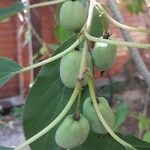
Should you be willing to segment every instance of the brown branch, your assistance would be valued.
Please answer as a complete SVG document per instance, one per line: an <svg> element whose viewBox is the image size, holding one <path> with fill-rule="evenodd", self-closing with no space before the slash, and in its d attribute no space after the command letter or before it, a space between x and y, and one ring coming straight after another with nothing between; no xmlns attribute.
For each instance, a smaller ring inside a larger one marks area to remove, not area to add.
<svg viewBox="0 0 150 150"><path fill-rule="evenodd" d="M128 47L131 57L133 60L136 66L138 71L142 76L146 83L149 88L150 88L150 73L142 59L138 51L138 49L132 48L130 48ZM116 4L115 0L108 0L108 3L111 10L113 14L115 19L119 22L125 24L125 23L120 11L119 10ZM133 40L129 32L123 29L120 29L122 34L122 38L123 37L125 41L133 42Z"/></svg>
<svg viewBox="0 0 150 150"><path fill-rule="evenodd" d="M148 69L144 63L138 51L138 49L132 48L130 48L128 47L131 57L135 64L139 73L141 74L146 83L148 87L147 92L147 96L145 100L145 103L143 113L146 117L147 116L148 108L150 100L149 93L150 95L150 73ZM110 7L113 14L116 20L121 23L124 23L124 20L121 14L121 13L117 7L115 0L108 0L109 4L109 8ZM122 34L122 36L126 42L127 41L133 42L133 40L129 32L123 29L120 29ZM139 136L141 136L143 132L144 131L140 131Z"/></svg>

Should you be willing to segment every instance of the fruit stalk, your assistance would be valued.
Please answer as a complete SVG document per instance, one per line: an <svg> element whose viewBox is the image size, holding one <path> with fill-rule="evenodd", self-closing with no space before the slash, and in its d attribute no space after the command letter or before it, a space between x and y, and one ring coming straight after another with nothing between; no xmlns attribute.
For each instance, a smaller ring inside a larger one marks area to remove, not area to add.
<svg viewBox="0 0 150 150"><path fill-rule="evenodd" d="M70 52L77 46L78 46L81 41L82 41L83 37L84 36L80 36L72 45L62 52L54 56L40 62L32 65L24 68L19 71L19 73L20 73L31 70L46 64L50 62L54 61L62 57Z"/></svg>
<svg viewBox="0 0 150 150"><path fill-rule="evenodd" d="M116 45L125 46L133 48L137 48L150 49L150 44L144 43L131 42L116 40L114 39L112 40L100 38L97 38L92 36L86 31L85 30L84 34L88 40L96 42L100 42Z"/></svg>
<svg viewBox="0 0 150 150"><path fill-rule="evenodd" d="M117 21L110 16L107 12L102 6L101 4L97 3L96 4L99 11L104 13L104 14L111 23L120 28L127 30L131 32L144 32L148 34L150 34L150 29L142 28L143 27L138 27L134 28L136 27L131 27L118 22L119 21Z"/></svg>
<svg viewBox="0 0 150 150"><path fill-rule="evenodd" d="M94 0L90 0L90 4L89 9L87 21L87 26L86 27L89 32L90 30L90 29L92 21L93 14L95 5L96 5L96 1Z"/></svg>
<svg viewBox="0 0 150 150"><path fill-rule="evenodd" d="M96 100L96 96L94 91L93 82L90 78L91 77L88 77L87 81L88 79L88 84L91 97L93 104L93 105L98 116L98 117L103 125L112 137L126 148L129 148L133 150L138 150L135 148L130 144L126 142L119 137L113 132L104 119L100 111L99 110Z"/></svg>
<svg viewBox="0 0 150 150"><path fill-rule="evenodd" d="M81 94L81 90L83 89L81 89L78 94L78 98L77 105L76 112L80 112L80 106Z"/></svg>
<svg viewBox="0 0 150 150"><path fill-rule="evenodd" d="M80 67L78 78L80 82L81 81L83 80L83 75L86 69L87 65L86 66L87 58L87 53L88 49L87 40L86 41L85 39L84 44L82 55Z"/></svg>
<svg viewBox="0 0 150 150"><path fill-rule="evenodd" d="M54 121L49 124L49 125L39 132L32 137L22 144L15 148L13 149L16 150L20 150L28 145L32 143L41 137L48 132L60 122L64 117L70 109L75 101L76 98L78 94L80 89L81 89L81 85L80 82L77 82L76 86L71 96L69 101L61 113L56 117Z"/></svg>
<svg viewBox="0 0 150 150"><path fill-rule="evenodd" d="M86 62L88 47L87 41L85 38L84 44L82 56L81 61L80 69L78 77L79 80L82 80L83 78L83 73L85 72L86 66ZM88 16L86 24L86 29L89 33L91 25L92 21L93 13L96 2L95 0L90 0L90 4L89 9Z"/></svg>
<svg viewBox="0 0 150 150"><path fill-rule="evenodd" d="M67 0L54 0L52 1L44 2L38 3L31 5L30 5L27 7L25 7L25 11L27 9L31 9L39 7L47 6L48 5L52 5L64 2L65 1Z"/></svg>

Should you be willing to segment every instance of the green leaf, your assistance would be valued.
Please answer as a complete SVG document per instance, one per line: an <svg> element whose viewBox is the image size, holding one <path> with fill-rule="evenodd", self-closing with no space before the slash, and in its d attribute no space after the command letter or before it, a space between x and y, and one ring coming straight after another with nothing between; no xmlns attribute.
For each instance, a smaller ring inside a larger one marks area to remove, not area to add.
<svg viewBox="0 0 150 150"><path fill-rule="evenodd" d="M69 31L64 28L63 28L60 24L56 26L55 31L55 35L57 39L60 43L62 43L68 38L75 33L72 33L74 32Z"/></svg>
<svg viewBox="0 0 150 150"><path fill-rule="evenodd" d="M133 14L137 14L137 16L140 12L144 12L144 8L145 0L132 0L128 1L125 1L126 5L127 8L129 12Z"/></svg>
<svg viewBox="0 0 150 150"><path fill-rule="evenodd" d="M101 135L99 133L99 135L92 132L91 132L88 138L85 143L81 146L80 147L73 149L76 150L96 150L100 149L105 150L126 150L126 148L124 147L112 138L109 134ZM147 143L138 139L133 136L126 136L119 134L118 134L120 137L131 144L132 144L139 150L149 150L150 148L150 144Z"/></svg>
<svg viewBox="0 0 150 150"><path fill-rule="evenodd" d="M146 128L146 130L150 128L150 119L145 116L142 114L141 113L138 117L138 121L139 121L138 125L140 130L145 130Z"/></svg>
<svg viewBox="0 0 150 150"><path fill-rule="evenodd" d="M0 150L13 150L13 148L4 147L0 146Z"/></svg>
<svg viewBox="0 0 150 150"><path fill-rule="evenodd" d="M149 150L150 148L150 143L148 143L137 138L132 135L126 136L119 134L118 134L121 138L132 145L139 150Z"/></svg>
<svg viewBox="0 0 150 150"><path fill-rule="evenodd" d="M4 84L15 75L16 75L18 71L22 69L23 68L14 61L10 59L2 57L0 57L0 87Z"/></svg>
<svg viewBox="0 0 150 150"><path fill-rule="evenodd" d="M70 97L72 92L72 88L71 90L63 86L63 85L60 79L59 72L59 60L57 60L42 67L42 68L27 98L27 100L24 107L23 124L25 135L27 139L37 133L49 124L62 110L66 104ZM51 130L53 131L48 133L32 144L31 143L31 148L34 150L49 150L50 147L56 149L57 146L54 141L54 136L55 130ZM76 36L74 36L70 38L59 47L58 49L54 51L54 55L64 50L68 47L76 40Z"/></svg>
<svg viewBox="0 0 150 150"><path fill-rule="evenodd" d="M121 102L115 110L115 114L114 112L115 116L115 126L117 127L123 123L126 119L128 114L128 107L126 102L124 101L122 102Z"/></svg>
<svg viewBox="0 0 150 150"><path fill-rule="evenodd" d="M53 52L58 49L60 45L56 44L49 44L48 46L52 51Z"/></svg>
<svg viewBox="0 0 150 150"><path fill-rule="evenodd" d="M72 92L72 90L65 87L63 85L61 82L59 75L59 60L57 60L42 67L42 69L39 74L27 98L27 99L25 106L24 106L23 125L26 138L29 138L37 133L49 124L62 110L66 104ZM97 148L103 148L103 150L124 150L124 147L119 144L115 141L108 135L97 135L93 133L91 133L86 142L80 147L75 149L78 150L97 150ZM56 145L55 140L55 132L58 126L53 129L53 130L42 137L30 145L32 150L60 150L60 148ZM150 147L146 142L143 142L133 137L123 137L124 139L132 144L136 145L136 147L139 147L139 150L148 150ZM76 39L75 35L69 39L56 50L54 51L54 55L64 50L68 47L69 47ZM84 99L89 96L87 90L89 88L84 88L81 99L82 103ZM75 106L74 106L71 112L73 113L75 110Z"/></svg>
<svg viewBox="0 0 150 150"><path fill-rule="evenodd" d="M53 55L55 55L63 51L73 44L76 40L77 39L77 35L73 35L70 37L61 45L53 52Z"/></svg>
<svg viewBox="0 0 150 150"><path fill-rule="evenodd" d="M0 21L2 21L8 18L9 17L10 17L16 14L21 11L25 8L25 5L21 2L17 2L15 3L14 3L10 6L6 8L0 8Z"/></svg>
<svg viewBox="0 0 150 150"><path fill-rule="evenodd" d="M102 36L104 32L108 31L109 24L107 18L103 15L100 16L100 15L99 11L95 8L94 7L94 11L91 27L91 35L97 37L98 37Z"/></svg>
<svg viewBox="0 0 150 150"><path fill-rule="evenodd" d="M143 140L150 143L150 131L149 131L145 133L143 137Z"/></svg>

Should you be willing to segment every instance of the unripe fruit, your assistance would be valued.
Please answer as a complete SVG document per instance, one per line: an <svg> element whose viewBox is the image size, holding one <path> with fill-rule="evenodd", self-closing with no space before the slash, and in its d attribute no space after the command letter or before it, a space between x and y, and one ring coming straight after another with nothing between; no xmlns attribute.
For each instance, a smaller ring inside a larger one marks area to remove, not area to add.
<svg viewBox="0 0 150 150"><path fill-rule="evenodd" d="M57 144L60 147L65 149L69 149L82 145L87 138L89 134L90 126L88 120L81 114L80 113L80 118L77 120L74 119L72 115L67 116L60 126L59 127L56 132L55 136L55 140Z"/></svg>
<svg viewBox="0 0 150 150"><path fill-rule="evenodd" d="M93 49L92 54L94 62L94 63L98 69L99 68L102 71L106 71L110 69L113 64L116 57L117 51L117 46L115 45L104 43L100 42L96 42Z"/></svg>
<svg viewBox="0 0 150 150"><path fill-rule="evenodd" d="M69 0L65 2L64 2L61 7L60 12L60 22L63 27L69 30L76 31L80 30L83 26L86 21L87 17L87 10L83 5L82 3L78 1L73 1Z"/></svg>
<svg viewBox="0 0 150 150"><path fill-rule="evenodd" d="M95 132L99 134L103 134L107 133L107 131L103 125L102 124L98 117L94 108L90 97L88 98L86 98L83 105L83 113L88 120L91 126L91 129ZM110 128L113 128L114 127L115 119L112 111L107 101L104 97L100 97L96 100L98 100L98 105L99 109L102 114L103 117Z"/></svg>
<svg viewBox="0 0 150 150"><path fill-rule="evenodd" d="M80 68L82 53L82 51L78 51L74 50L73 51L63 57L62 58L60 64L60 76L63 83L66 87L70 88L74 88L76 84ZM92 60L90 53L88 53L87 60L87 65L92 71L93 67ZM83 81L83 85L86 85L87 84L85 80Z"/></svg>

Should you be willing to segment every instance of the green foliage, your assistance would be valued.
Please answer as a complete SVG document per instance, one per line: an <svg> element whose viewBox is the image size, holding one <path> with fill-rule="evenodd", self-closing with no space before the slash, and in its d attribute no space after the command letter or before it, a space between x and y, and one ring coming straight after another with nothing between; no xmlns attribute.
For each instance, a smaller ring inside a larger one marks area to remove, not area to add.
<svg viewBox="0 0 150 150"><path fill-rule="evenodd" d="M115 110L115 114L114 112L115 116L115 126L117 127L123 123L126 119L128 114L128 110L127 103L124 101L122 101L117 107Z"/></svg>
<svg viewBox="0 0 150 150"><path fill-rule="evenodd" d="M0 58L0 87L3 85L10 79L15 75L16 75L18 71L22 69L22 67L12 60L7 58L1 57Z"/></svg>
<svg viewBox="0 0 150 150"><path fill-rule="evenodd" d="M150 143L150 131L149 131L145 133L143 137L143 140Z"/></svg>
<svg viewBox="0 0 150 150"><path fill-rule="evenodd" d="M65 88L61 82L59 75L59 64L60 60L57 60L44 66L40 72L36 80L36 81L31 89L29 94L24 108L23 123L25 135L27 139L37 133L49 124L62 110L65 106L72 92L72 90ZM49 147L53 147L54 149L58 148L54 141L54 136L55 130L51 131L53 132L48 133L32 144L31 143L31 148L34 150L41 149L45 150L49 150ZM76 36L73 36L64 43L56 50L55 49L54 55L64 50L68 47L76 40Z"/></svg>
<svg viewBox="0 0 150 150"><path fill-rule="evenodd" d="M98 37L102 36L104 32L108 31L109 23L107 19L104 15L100 15L99 11L95 8L94 7L94 11L91 27L91 33L89 33L93 36Z"/></svg>
<svg viewBox="0 0 150 150"><path fill-rule="evenodd" d="M27 139L31 137L36 134L52 122L57 115L61 112L66 105L71 95L73 90L68 88L63 85L60 76L60 59L56 60L43 66L34 84L30 91L26 102L24 107L23 118L23 122L24 132ZM56 19L58 23L55 29L55 34L58 41L63 44L59 47L56 45L51 45L53 52L53 56L63 51L75 42L77 38L73 31L77 32L82 28L87 18L87 0L79 0L75 1L67 1L62 4L69 3L63 10L60 14L60 23L57 15ZM106 150L110 149L113 150L130 150L124 147L113 139L109 134L105 134L107 132L104 126L99 124L100 120L95 117L97 117L95 111L88 119L90 118L90 123L92 128L92 123L96 123L96 127L101 127L102 132L98 132L94 130L95 132L104 134L104 135L98 134L91 132L87 140L83 140L81 136L78 137L76 146L80 145L79 142L86 142L74 150L96 150L99 148ZM0 87L4 84L15 75L23 68L12 60L6 58L0 57ZM100 54L99 52L107 45L104 42L102 46L93 56L98 58L93 60L99 69L106 71L110 68L113 62L116 55L116 47L112 48L112 44L107 50L107 56L103 55L106 49ZM55 142L55 133L59 123L52 131L47 133L39 139L30 145L32 150L58 150L60 149ZM104 15L100 16L98 11L94 8L94 16L92 22L91 35L98 37L102 36L104 32L108 30L109 25L107 20ZM17 2L6 8L0 8L0 21L3 21L8 18L16 14L26 8L22 2ZM113 113L110 108L106 100L104 101L100 100L98 105L103 116L109 126L113 129L114 125L114 118ZM118 134L120 137L131 144L139 150L150 150L150 144L140 140L132 136L125 136ZM128 112L126 103L122 102L115 111L116 122L116 126L119 126L126 118ZM133 1L128 1L127 6L128 10L132 13L138 14L138 13L143 11L144 0L131 0ZM138 118L139 122L139 128L142 130L149 129L150 124L150 120L141 114ZM85 98L89 97L89 93L87 87L83 87L81 95L81 102L80 107L82 107ZM28 43L31 37L31 32L26 30L25 37L24 46ZM44 54L48 51L48 47L42 46L38 54ZM20 110L14 109L13 112L17 117L22 115ZM149 134L144 135L144 140L149 142ZM76 108L76 105L74 105L69 112L75 112ZM0 146L0 150L12 150L11 148L1 147ZM67 135L67 139L63 139L67 144L71 137ZM72 137L76 136L76 134L81 135L79 131L72 134ZM99 59L103 61L102 66L98 64L102 63L100 62L96 63ZM113 53L109 52L111 48L113 49ZM66 135L68 131L65 125ZM105 60L109 61L108 64L104 62ZM67 66L64 70L66 72L68 68ZM89 133L89 129L86 125L87 128L82 131L84 131L88 128ZM82 43L78 46L81 47ZM74 76L75 73L72 71ZM85 108L89 111L90 109ZM68 37L69 39L65 41ZM70 61L66 63L69 64ZM95 120L91 119L96 118ZM90 100L90 104L92 105ZM66 136L62 136L62 138Z"/></svg>
<svg viewBox="0 0 150 150"><path fill-rule="evenodd" d="M141 12L144 12L144 8L145 0L129 0L126 2L126 6L130 13L134 14L138 14L137 15Z"/></svg>
<svg viewBox="0 0 150 150"><path fill-rule="evenodd" d="M27 99L24 110L23 123L25 135L27 139L31 137L33 135L37 133L49 124L61 111L66 104L70 96L72 91L68 89L66 89L62 84L59 75L59 61L55 61L55 62L48 64L42 68L41 72L39 73L38 77L31 90ZM48 133L44 136L32 144L31 143L31 148L34 150L41 149L48 150L50 146L51 147L56 147L56 145L54 142L54 138L53 131L49 133Z"/></svg>
<svg viewBox="0 0 150 150"><path fill-rule="evenodd" d="M56 26L55 31L55 35L57 39L60 43L62 43L68 38L75 33L72 33L74 32L68 31L68 30L64 28L60 25L60 24Z"/></svg>
<svg viewBox="0 0 150 150"><path fill-rule="evenodd" d="M127 150L127 149L114 140L109 134L102 135L100 134L96 134L93 132L91 132L88 138L84 144L78 148L72 149L75 150L97 150L101 148L103 149L101 150ZM126 136L119 134L117 135L120 137L127 142L128 142L133 145L139 150L149 150L150 148L150 144L147 143L138 139L133 136Z"/></svg>
<svg viewBox="0 0 150 150"><path fill-rule="evenodd" d="M107 98L109 102L110 94L114 93L113 94L117 93L121 93L124 89L125 87L125 83L122 81L112 81L111 85L110 83L105 85L99 89L101 90L99 91L102 91L102 96Z"/></svg>
<svg viewBox="0 0 150 150"><path fill-rule="evenodd" d="M52 51L53 52L58 49L60 45L56 44L49 44L48 46Z"/></svg>
<svg viewBox="0 0 150 150"><path fill-rule="evenodd" d="M6 8L0 8L0 21L2 21L16 14L20 11L22 11L25 7L25 5L21 2L17 2L15 3L14 3L10 6Z"/></svg>
<svg viewBox="0 0 150 150"><path fill-rule="evenodd" d="M142 114L141 113L138 117L138 125L140 130L148 130L150 127L150 119L146 117Z"/></svg>

